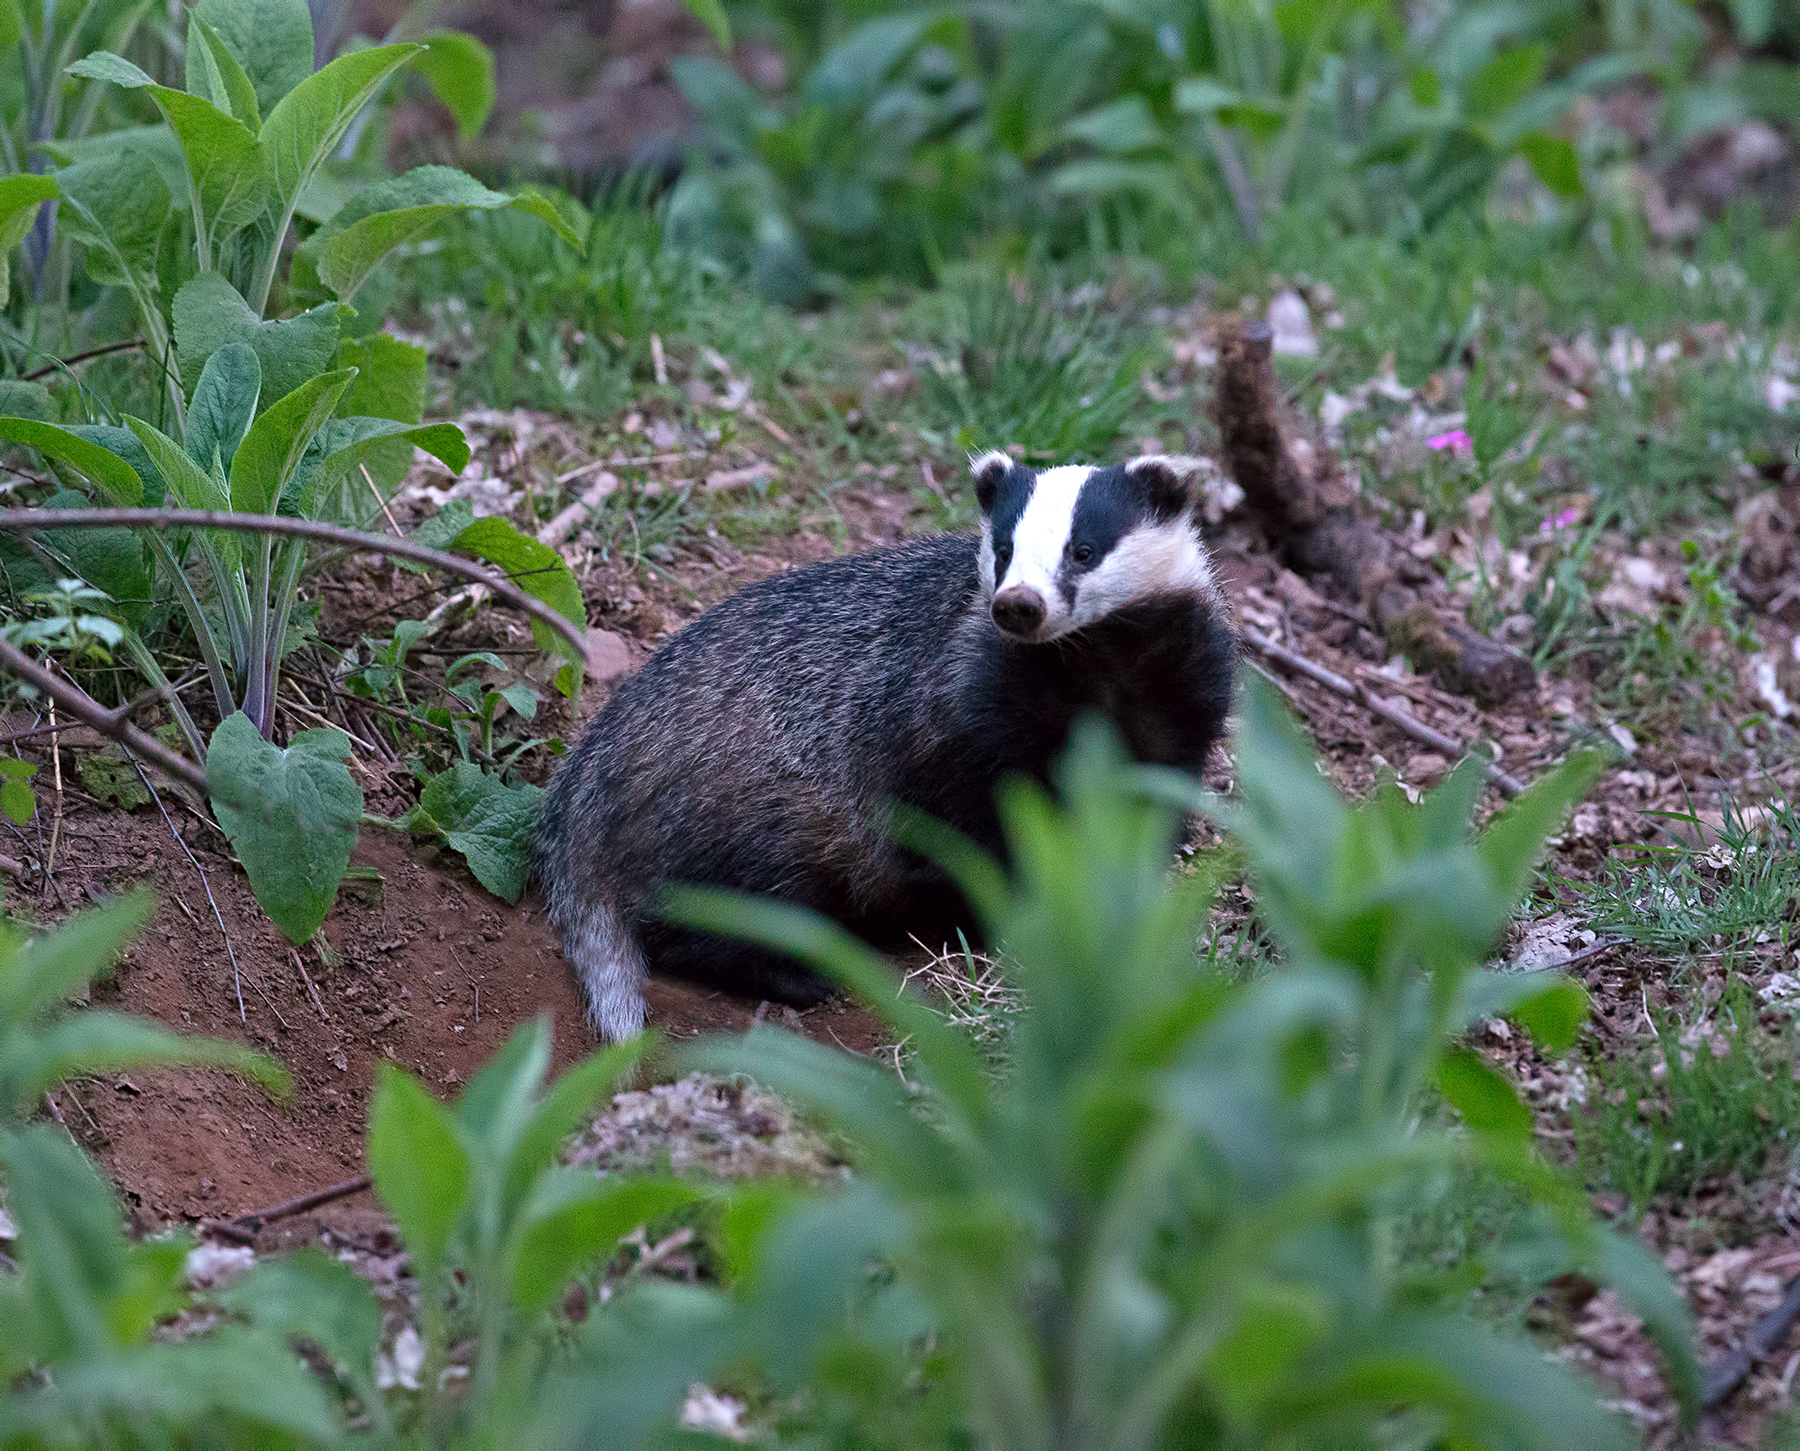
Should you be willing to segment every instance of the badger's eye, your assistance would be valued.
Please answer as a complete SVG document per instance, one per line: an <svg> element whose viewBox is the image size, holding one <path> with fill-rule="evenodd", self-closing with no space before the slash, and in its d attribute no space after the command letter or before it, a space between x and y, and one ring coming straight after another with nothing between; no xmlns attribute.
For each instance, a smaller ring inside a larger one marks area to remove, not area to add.
<svg viewBox="0 0 1800 1451"><path fill-rule="evenodd" d="M1008 545L1001 545L994 550L995 567L998 574L1004 574L1012 555L1012 548Z"/></svg>
<svg viewBox="0 0 1800 1451"><path fill-rule="evenodd" d="M1089 544L1083 543L1074 548L1072 556L1076 563L1085 565L1092 561L1094 554L1094 548Z"/></svg>

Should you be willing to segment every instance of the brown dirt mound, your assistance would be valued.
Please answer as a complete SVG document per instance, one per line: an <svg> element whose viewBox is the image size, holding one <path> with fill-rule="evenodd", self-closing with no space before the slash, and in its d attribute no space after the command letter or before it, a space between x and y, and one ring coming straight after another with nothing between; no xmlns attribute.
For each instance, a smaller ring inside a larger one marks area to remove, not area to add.
<svg viewBox="0 0 1800 1451"><path fill-rule="evenodd" d="M295 1077L295 1094L284 1104L229 1074L210 1070L141 1072L73 1083L57 1095L64 1120L101 1158L141 1226L170 1219L230 1218L361 1173L367 1104L379 1062L391 1059L447 1097L453 1096L521 1023L547 1012L553 1023L558 1071L592 1048L581 998L535 902L512 908L482 892L458 861L378 832L366 832L355 862L379 876L348 880L323 930L326 949L294 949L257 909L240 869L204 845L204 834L192 821L180 823L210 884L237 959L237 981L204 885L154 809L76 814L67 819L58 894L95 896L145 883L157 890L158 910L111 982L97 987L95 1000L181 1028L250 1043L281 1061ZM745 1028L760 1006L682 983L658 981L650 987L651 1020L676 1040ZM866 1051L884 1041L880 1024L847 1003L829 1002L797 1019L819 1041Z"/></svg>

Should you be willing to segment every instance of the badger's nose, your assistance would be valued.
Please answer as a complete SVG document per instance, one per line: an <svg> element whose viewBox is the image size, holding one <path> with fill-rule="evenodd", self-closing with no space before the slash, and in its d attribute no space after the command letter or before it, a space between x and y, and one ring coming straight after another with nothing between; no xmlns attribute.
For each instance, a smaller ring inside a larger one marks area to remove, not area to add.
<svg viewBox="0 0 1800 1451"><path fill-rule="evenodd" d="M1035 590L1025 586L1013 586L999 592L994 598L991 606L994 622L1004 633L1023 639L1032 638L1043 625L1047 612L1045 601Z"/></svg>

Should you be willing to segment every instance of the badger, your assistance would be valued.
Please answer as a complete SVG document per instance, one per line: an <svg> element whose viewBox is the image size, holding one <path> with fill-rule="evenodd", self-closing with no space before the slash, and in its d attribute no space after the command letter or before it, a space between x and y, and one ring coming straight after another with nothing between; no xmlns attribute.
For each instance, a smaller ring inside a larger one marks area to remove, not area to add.
<svg viewBox="0 0 1800 1451"><path fill-rule="evenodd" d="M665 973L804 1008L829 991L819 975L772 952L662 921L654 907L664 884L697 884L774 897L828 915L879 946L951 939L967 912L949 878L896 843L891 827L896 802L939 819L995 854L1004 853L995 789L1010 774L1045 781L1078 716L1094 711L1108 718L1136 759L1199 774L1226 725L1237 648L1229 617L1193 515L1191 462L1153 454L1111 467L1063 466L1034 471L995 451L971 462L980 532L940 534L808 567L753 584L680 629L597 715L550 783L540 829L536 870L598 1035L615 1041L643 1030L647 972Z"/></svg>

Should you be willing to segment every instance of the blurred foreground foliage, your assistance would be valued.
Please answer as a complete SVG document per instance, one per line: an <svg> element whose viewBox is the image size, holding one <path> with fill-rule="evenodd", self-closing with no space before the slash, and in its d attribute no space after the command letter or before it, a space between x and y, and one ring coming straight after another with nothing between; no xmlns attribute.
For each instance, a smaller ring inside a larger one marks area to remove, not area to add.
<svg viewBox="0 0 1800 1451"><path fill-rule="evenodd" d="M370 1114L369 1166L410 1248L418 1306L389 1353L375 1295L345 1267L315 1253L266 1259L219 1291L184 1291L179 1238L128 1245L108 1192L78 1151L49 1127L9 1128L2 1144L15 1256L0 1282L10 1389L0 1404L0 1442L10 1446L273 1445L633 1446L695 1444L675 1419L696 1383L741 1394L760 1444L860 1447L1632 1446L1633 1435L1567 1367L1470 1312L1469 1293L1491 1269L1538 1282L1576 1271L1615 1289L1662 1347L1669 1382L1691 1413L1699 1381L1685 1308L1659 1264L1633 1241L1590 1223L1580 1192L1541 1159L1513 1086L1459 1039L1467 1025L1505 1015L1552 1052L1571 1046L1587 1011L1582 990L1556 974L1491 973L1478 966L1530 879L1537 850L1593 779L1594 760L1576 756L1472 836L1481 773L1471 762L1415 806L1389 786L1360 808L1341 801L1268 691L1251 688L1235 741L1242 799L1223 803L1184 778L1132 766L1102 727L1079 731L1052 792L1019 782L1003 795L1010 861L1002 866L927 821L909 825L912 841L957 877L1001 951L1019 1002L1006 1065L998 1073L877 957L827 922L779 905L691 889L670 902L681 919L794 951L863 998L913 1050L905 1074L768 1026L684 1050L687 1065L752 1078L805 1106L848 1147L856 1173L831 1193L773 1180L725 1190L667 1177L604 1177L557 1166L556 1150L640 1053L637 1043L596 1054L547 1087L548 1029L528 1025L449 1107L398 1068L385 1071ZM1250 981L1199 965L1194 946L1223 866L1168 869L1181 812L1200 808L1232 833L1283 961ZM1505 1179L1529 1207L1481 1261L1449 1270L1399 1254L1409 1198L1429 1182L1468 1168ZM627 1276L571 1324L563 1289L610 1258L621 1236L677 1214L701 1229L717 1283L686 1286ZM78 958L79 923L26 949L25 963ZM1454 1128L1421 1126L1431 1098L1457 1110Z"/></svg>

